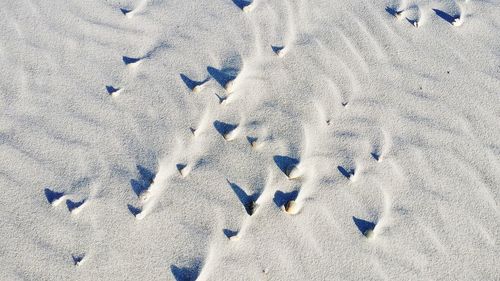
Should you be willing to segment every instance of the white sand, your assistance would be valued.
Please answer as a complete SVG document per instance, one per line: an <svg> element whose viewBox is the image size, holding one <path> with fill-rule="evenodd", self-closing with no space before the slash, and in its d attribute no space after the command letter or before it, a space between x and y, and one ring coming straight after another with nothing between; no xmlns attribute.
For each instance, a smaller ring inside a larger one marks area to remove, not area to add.
<svg viewBox="0 0 500 281"><path fill-rule="evenodd" d="M431 0L374 1L230 0L199 1L177 0L70 1L5 0L0 11L0 191L0 280L455 280L500 280L500 1Z"/></svg>

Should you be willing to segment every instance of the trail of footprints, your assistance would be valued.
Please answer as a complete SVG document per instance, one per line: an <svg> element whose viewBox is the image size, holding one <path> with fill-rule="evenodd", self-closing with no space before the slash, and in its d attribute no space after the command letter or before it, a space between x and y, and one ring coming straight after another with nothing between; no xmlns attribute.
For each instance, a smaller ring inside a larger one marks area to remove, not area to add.
<svg viewBox="0 0 500 281"><path fill-rule="evenodd" d="M428 14L432 12L437 16L443 20L456 27L461 26L464 22L466 15L465 11L466 3L461 4L459 3L455 3L458 11L448 13L440 9L436 8L432 8L422 7L422 8L415 4L408 6L404 3L398 7L390 6L386 7L386 11L400 21L406 20L408 22L416 28L421 27L423 22L425 18Z"/></svg>
<svg viewBox="0 0 500 281"><path fill-rule="evenodd" d="M207 82L213 79L225 90L226 96L220 96L216 94L221 104L225 103L230 95L238 89L239 74L233 70L228 71L207 66L207 77L198 81L192 79L183 74L179 74L181 79L190 91L197 94L202 93ZM150 191L157 180L158 175L165 172L161 171L155 174L145 167L138 165L139 179L131 179L131 186L137 197L140 206L129 204L128 209L135 218L142 219L148 214L145 210L147 203L159 195ZM244 210L248 216L239 231L227 229L222 230L223 234L231 241L239 241L242 236L242 229L250 223L249 219L254 216L262 204L266 204L266 200L261 200L262 190L252 193L248 193L239 185L227 179L227 184L241 203ZM295 190L288 192L277 190L272 199L277 208L289 215L299 215L302 204L299 199L300 190ZM304 174L304 170L299 159L280 155L274 155L273 159L277 167L288 180L301 181ZM44 192L49 204L56 207L65 201L68 211L76 216L87 204L87 200L74 201L71 195L46 188ZM231 124L218 120L214 120L213 127L227 143L236 139L242 134L241 124ZM352 216L353 224L366 238L373 239L377 223ZM197 276L190 268L184 269L171 265L171 271L175 278L179 280L187 278L195 280ZM360 176L355 167L345 167L338 165L338 172L349 181L354 181ZM418 18L414 19L407 18L409 11L387 7L386 11L399 19L406 18L418 28L419 24ZM135 9L122 8L121 11L127 18L131 18L142 11L147 5L147 0L142 0ZM234 4L244 12L251 12L256 7L254 1L242 0L232 0ZM177 163L174 168L180 177L187 177L191 171L191 166L187 163ZM257 151L265 145L265 140L252 136L246 136L249 146ZM138 66L145 57L133 57L123 56L122 61L128 67ZM435 10L436 14L449 21L454 25L458 26L463 20L461 16L448 16ZM125 89L106 84L105 89L110 96L117 97ZM270 49L277 56L281 58L286 54L287 47L283 46L271 45ZM74 266L80 266L85 260L85 253L76 253L71 255ZM379 163L382 159L381 151L374 150L370 155ZM196 137L199 128L190 127L191 133ZM345 101L341 106L346 107L349 103ZM326 120L328 126L332 120ZM171 174L161 176L169 178ZM160 166L159 169L170 169ZM155 205L149 205L151 209ZM198 266L195 272L199 271Z"/></svg>
<svg viewBox="0 0 500 281"><path fill-rule="evenodd" d="M69 197L63 192L59 192L52 190L48 188L45 188L44 192L48 202L54 207L58 207L57 206L64 201L66 202L66 206L68 210L71 214L78 214L82 209L85 205L86 201L86 199L84 199L80 201L74 201L70 199L66 199Z"/></svg>
<svg viewBox="0 0 500 281"><path fill-rule="evenodd" d="M87 199L79 200L70 199L78 196L70 194L66 194L66 193L53 190L54 189L44 188L44 194L46 198L48 203L54 208L58 208L61 203L65 202L66 207L68 211L71 215L77 215L85 207L87 203ZM74 265L77 266L81 265L85 260L85 253L80 253L71 255L72 259Z"/></svg>

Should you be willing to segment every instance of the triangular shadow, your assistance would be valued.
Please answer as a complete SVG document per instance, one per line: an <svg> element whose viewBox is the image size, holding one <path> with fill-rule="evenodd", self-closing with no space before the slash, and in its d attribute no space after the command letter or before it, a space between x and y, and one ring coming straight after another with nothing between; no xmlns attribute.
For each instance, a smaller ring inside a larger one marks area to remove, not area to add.
<svg viewBox="0 0 500 281"><path fill-rule="evenodd" d="M355 171L356 170L352 169L349 171L343 167L342 166L338 166L337 168L341 174L347 178L349 178L354 175Z"/></svg>
<svg viewBox="0 0 500 281"><path fill-rule="evenodd" d="M129 210L132 215L137 216L140 212L141 214L141 209L135 207L129 204L127 206Z"/></svg>
<svg viewBox="0 0 500 281"><path fill-rule="evenodd" d="M290 201L295 200L297 197L299 192L296 190L291 192L285 193L279 190L275 192L273 200L276 205L276 206L280 208L286 204Z"/></svg>
<svg viewBox="0 0 500 281"><path fill-rule="evenodd" d="M223 229L223 231L224 235L228 238L230 238L237 235L238 233L239 232L227 229Z"/></svg>
<svg viewBox="0 0 500 281"><path fill-rule="evenodd" d="M63 192L56 192L51 190L45 187L44 192L48 202L51 204L65 195L64 194Z"/></svg>
<svg viewBox="0 0 500 281"><path fill-rule="evenodd" d="M299 159L286 156L283 156L277 155L272 158L280 170L284 173L288 175L289 168L294 166L298 165L299 161Z"/></svg>
<svg viewBox="0 0 500 281"><path fill-rule="evenodd" d="M242 10L247 6L253 3L251 2L253 1L243 0L232 0L235 5Z"/></svg>
<svg viewBox="0 0 500 281"><path fill-rule="evenodd" d="M455 17L441 10L437 9L433 9L433 10L436 14L436 15L440 17L444 20L451 24L453 24L453 23L457 17L455 15Z"/></svg>
<svg viewBox="0 0 500 281"><path fill-rule="evenodd" d="M178 267L175 265L171 265L170 269L176 281L195 281L197 278L199 274L200 268L200 264L201 263L197 262L190 267Z"/></svg>
<svg viewBox="0 0 500 281"><path fill-rule="evenodd" d="M352 217L355 224L359 230L363 235L365 235L367 231L372 230L375 228L375 223L361 219L357 218L353 216L354 217Z"/></svg>
<svg viewBox="0 0 500 281"><path fill-rule="evenodd" d="M106 87L106 91L111 95L119 91L120 89L121 88L116 88L112 86L108 85Z"/></svg>
<svg viewBox="0 0 500 281"><path fill-rule="evenodd" d="M85 203L85 200L83 200L79 202L71 201L72 200L67 200L66 203L68 210L71 212L81 206Z"/></svg>
<svg viewBox="0 0 500 281"><path fill-rule="evenodd" d="M216 130L224 137L229 133L238 127L238 125L232 124L227 123L215 120L213 124Z"/></svg>
<svg viewBox="0 0 500 281"><path fill-rule="evenodd" d="M250 215L252 215L254 210L254 204L257 199L258 199L259 195L259 194L255 193L251 195L247 195L245 191L239 186L238 185L227 180L228 183L238 198L245 208L246 212Z"/></svg>
<svg viewBox="0 0 500 281"><path fill-rule="evenodd" d="M148 189L152 182L153 182L155 175L152 171L145 167L141 165L137 165L137 169L139 173L139 180L133 179L130 182L132 189L137 196L138 196L143 192Z"/></svg>
<svg viewBox="0 0 500 281"><path fill-rule="evenodd" d="M180 76L183 81L187 87L191 90L193 90L196 86L201 85L208 81L210 78L208 77L202 81L196 81L191 79L185 75L184 74L180 74Z"/></svg>
<svg viewBox="0 0 500 281"><path fill-rule="evenodd" d="M131 12L131 10L123 8L120 8L120 11L124 14L122 15L126 15Z"/></svg>
<svg viewBox="0 0 500 281"><path fill-rule="evenodd" d="M135 58L124 56L123 55L122 59L125 65L127 65L135 63L141 60L143 58Z"/></svg>
<svg viewBox="0 0 500 281"><path fill-rule="evenodd" d="M219 70L213 67L208 66L207 69L208 73L223 87L225 87L227 83L235 79L239 70L232 68L227 68Z"/></svg>
<svg viewBox="0 0 500 281"><path fill-rule="evenodd" d="M386 13L387 11L390 15L395 16L396 16L398 12L397 11L396 9L390 7L386 7L385 11L386 9Z"/></svg>

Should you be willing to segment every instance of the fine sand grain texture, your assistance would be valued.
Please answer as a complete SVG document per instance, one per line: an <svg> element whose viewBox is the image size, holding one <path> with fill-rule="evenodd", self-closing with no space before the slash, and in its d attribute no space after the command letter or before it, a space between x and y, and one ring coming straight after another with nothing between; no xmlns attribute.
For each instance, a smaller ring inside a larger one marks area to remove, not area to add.
<svg viewBox="0 0 500 281"><path fill-rule="evenodd" d="M298 280L500 280L500 2L472 0L376 0L358 1L330 0L128 0L122 1L4 0L0 13L0 280Z"/></svg>

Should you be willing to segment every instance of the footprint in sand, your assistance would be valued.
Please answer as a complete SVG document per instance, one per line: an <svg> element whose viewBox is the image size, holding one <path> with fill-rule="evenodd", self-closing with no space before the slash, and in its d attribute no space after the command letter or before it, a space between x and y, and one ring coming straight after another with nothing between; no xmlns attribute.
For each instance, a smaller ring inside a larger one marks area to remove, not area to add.
<svg viewBox="0 0 500 281"><path fill-rule="evenodd" d="M376 225L374 222L368 221L361 219L357 218L353 216L352 218L354 223L357 227L360 232L367 238L372 238L375 236L374 231Z"/></svg>
<svg viewBox="0 0 500 281"><path fill-rule="evenodd" d="M142 0L134 9L126 8L120 8L121 13L127 17L127 18L131 18L135 15L141 12L142 12L147 5L148 0Z"/></svg>
<svg viewBox="0 0 500 281"><path fill-rule="evenodd" d="M359 172L357 169L353 168L345 168L341 166L338 166L337 168L338 170L343 176L352 181L355 181Z"/></svg>
<svg viewBox="0 0 500 281"><path fill-rule="evenodd" d="M140 214L142 210L139 208L133 206L129 204L127 206L130 213L135 217L139 214Z"/></svg>
<svg viewBox="0 0 500 281"><path fill-rule="evenodd" d="M243 11L246 12L251 12L255 7L255 5L254 0L232 0L235 5Z"/></svg>
<svg viewBox="0 0 500 281"><path fill-rule="evenodd" d="M48 189L50 188L45 188L44 191L46 197L48 202L53 206L56 206L60 204L65 199L65 195L64 192L58 192Z"/></svg>
<svg viewBox="0 0 500 281"><path fill-rule="evenodd" d="M191 169L187 164L179 163L180 164L176 164L176 168L181 176L184 177L185 177L190 173Z"/></svg>
<svg viewBox="0 0 500 281"><path fill-rule="evenodd" d="M151 170L141 165L137 165L136 167L139 174L139 179L132 179L130 182L133 191L136 195L140 203L143 203L147 201L150 194L149 190L152 184L154 183L155 173ZM141 213L141 209L132 205L128 204L128 209L132 215L136 217Z"/></svg>
<svg viewBox="0 0 500 281"><path fill-rule="evenodd" d="M227 180L228 183L240 201L244 207L248 215L251 216L255 213L256 209L258 206L256 202L260 195L259 193L254 193L250 195L249 195L239 186Z"/></svg>
<svg viewBox="0 0 500 281"><path fill-rule="evenodd" d="M380 152L376 151L373 151L371 154L371 155L375 161L376 160L377 162L381 161L381 157Z"/></svg>
<svg viewBox="0 0 500 281"><path fill-rule="evenodd" d="M219 104L225 104L228 99L228 96L221 96L216 93L215 94L219 101Z"/></svg>
<svg viewBox="0 0 500 281"><path fill-rule="evenodd" d="M213 124L215 128L222 136L226 141L230 141L235 139L238 135L240 130L238 124L231 124L219 121L215 121Z"/></svg>
<svg viewBox="0 0 500 281"><path fill-rule="evenodd" d="M293 158L292 157L276 155L272 158L280 170L286 175L288 179L295 179L299 178L302 174L302 170L299 164L299 159Z"/></svg>
<svg viewBox="0 0 500 281"><path fill-rule="evenodd" d="M141 165L137 165L136 167L139 173L139 179L132 179L130 182L132 189L137 196L140 197L140 195L146 191L147 191L150 186L154 181L155 174L149 169Z"/></svg>
<svg viewBox="0 0 500 281"><path fill-rule="evenodd" d="M106 85L106 90L109 95L112 96L117 96L121 93L123 89L121 88L116 88L112 86L108 85L107 87Z"/></svg>
<svg viewBox="0 0 500 281"><path fill-rule="evenodd" d="M45 187L44 192L47 199L48 203L55 207L65 200L67 196L63 192L59 192L53 191ZM76 214L80 212L85 205L86 205L87 201L86 199L79 201L73 201L69 199L66 200L66 205L71 214Z"/></svg>
<svg viewBox="0 0 500 281"><path fill-rule="evenodd" d="M85 200L77 201L67 200L66 203L67 207L71 214L78 214L86 204L87 202L87 200L83 199Z"/></svg>
<svg viewBox="0 0 500 281"><path fill-rule="evenodd" d="M272 44L271 48L274 53L279 57L283 57L285 55L286 51L285 47L283 46L273 46Z"/></svg>
<svg viewBox="0 0 500 281"><path fill-rule="evenodd" d="M415 27L419 27L421 23L421 12L418 6L414 5L411 6L405 9L399 9L392 7L386 7L386 12L387 12L395 17L396 19L401 20L405 19L411 24Z"/></svg>
<svg viewBox="0 0 500 281"><path fill-rule="evenodd" d="M73 254L72 257L73 263L75 266L79 266L86 260L85 258L85 254Z"/></svg>
<svg viewBox="0 0 500 281"><path fill-rule="evenodd" d="M130 66L139 64L141 62L142 58L135 58L124 56L123 55L122 60L125 65L130 65Z"/></svg>
<svg viewBox="0 0 500 281"><path fill-rule="evenodd" d="M291 192L285 193L281 191L277 191L275 192L273 200L277 207L281 209L286 213L291 214L297 214L299 210L299 207L297 201L296 201L299 194L299 190L296 190Z"/></svg>
<svg viewBox="0 0 500 281"><path fill-rule="evenodd" d="M256 150L260 150L264 145L265 144L264 140L262 140L256 137L247 136L247 140L252 148Z"/></svg>
<svg viewBox="0 0 500 281"><path fill-rule="evenodd" d="M174 277L176 281L193 281L197 280L201 270L201 262L199 261L194 261L190 266L184 267L180 267L173 265L171 265L171 272Z"/></svg>
<svg viewBox="0 0 500 281"><path fill-rule="evenodd" d="M225 90L229 94L233 93L236 88L236 83L238 75L239 70L232 68L225 68L220 70L210 66L206 68L208 72Z"/></svg>
<svg viewBox="0 0 500 281"><path fill-rule="evenodd" d="M234 241L238 241L240 238L237 231L235 231L227 229L223 229L223 232L224 234L229 240Z"/></svg>
<svg viewBox="0 0 500 281"><path fill-rule="evenodd" d="M457 27L462 25L463 23L463 17L459 14L452 15L445 12L441 10L437 9L433 9L433 10L437 16L438 16L452 25Z"/></svg>
<svg viewBox="0 0 500 281"><path fill-rule="evenodd" d="M372 148L371 156L378 162L381 162L383 159L389 152L391 148L392 144L392 139L390 135L384 130L381 131L382 138L377 138L371 146Z"/></svg>
<svg viewBox="0 0 500 281"><path fill-rule="evenodd" d="M396 8L386 7L386 11L390 14L394 16L395 18L399 20L403 20L404 18L405 10L397 10Z"/></svg>
<svg viewBox="0 0 500 281"><path fill-rule="evenodd" d="M206 82L210 79L208 78L207 78L201 81L196 81L189 78L185 75L184 74L180 74L180 77L187 87L189 89L194 93L198 93L202 91Z"/></svg>

